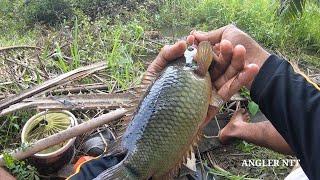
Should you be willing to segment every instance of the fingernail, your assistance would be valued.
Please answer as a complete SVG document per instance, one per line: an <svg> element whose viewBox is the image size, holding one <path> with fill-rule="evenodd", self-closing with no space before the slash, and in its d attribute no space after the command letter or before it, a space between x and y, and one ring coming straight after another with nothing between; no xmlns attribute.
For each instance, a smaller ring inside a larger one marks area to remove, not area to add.
<svg viewBox="0 0 320 180"><path fill-rule="evenodd" d="M219 44L230 44L232 43L228 40L224 39L220 41L222 42Z"/></svg>
<svg viewBox="0 0 320 180"><path fill-rule="evenodd" d="M258 67L258 65L256 64L253 63L246 65L250 68L254 67Z"/></svg>

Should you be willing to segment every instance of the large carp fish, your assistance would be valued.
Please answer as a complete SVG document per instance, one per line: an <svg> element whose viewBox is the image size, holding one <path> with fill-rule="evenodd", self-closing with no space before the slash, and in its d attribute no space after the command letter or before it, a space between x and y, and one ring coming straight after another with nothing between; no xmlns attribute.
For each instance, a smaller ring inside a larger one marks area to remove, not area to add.
<svg viewBox="0 0 320 180"><path fill-rule="evenodd" d="M126 179L130 180L139 179L168 179L171 172L184 162L197 140L201 127L204 122L212 96L212 88L211 81L208 69L213 59L212 45L208 42L201 42L197 48L197 52L193 59L193 64L187 63L175 62L170 64L155 78L150 75L144 78L150 84L134 113L131 121L122 138L121 143L122 148L126 150L126 156L120 163L102 172L96 179Z"/></svg>

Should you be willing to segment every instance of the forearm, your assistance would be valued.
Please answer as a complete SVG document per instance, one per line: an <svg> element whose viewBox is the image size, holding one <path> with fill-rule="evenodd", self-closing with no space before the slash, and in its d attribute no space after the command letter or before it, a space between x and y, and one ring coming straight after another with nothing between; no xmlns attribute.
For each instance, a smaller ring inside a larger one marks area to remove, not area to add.
<svg viewBox="0 0 320 180"><path fill-rule="evenodd" d="M239 138L257 145L265 147L273 150L283 154L293 155L294 153L291 149L290 147L284 139L269 121L261 121L263 122L253 123L243 123L242 126L244 127L240 127L237 129L246 129L239 132L238 138Z"/></svg>
<svg viewBox="0 0 320 180"><path fill-rule="evenodd" d="M17 179L15 178L5 170L4 169L0 167L0 179L13 180Z"/></svg>
<svg viewBox="0 0 320 180"><path fill-rule="evenodd" d="M319 158L318 152L320 148L320 133L319 129L320 125L320 105L320 95L318 87L311 83L303 76L295 72L291 66L287 61L283 60L272 54L262 67L254 81L251 88L251 95L253 100L258 103L261 110L272 123L277 130L290 145L297 156L301 161L302 166L310 178L315 179L320 178L320 173L317 168L320 166L320 162L315 160Z"/></svg>

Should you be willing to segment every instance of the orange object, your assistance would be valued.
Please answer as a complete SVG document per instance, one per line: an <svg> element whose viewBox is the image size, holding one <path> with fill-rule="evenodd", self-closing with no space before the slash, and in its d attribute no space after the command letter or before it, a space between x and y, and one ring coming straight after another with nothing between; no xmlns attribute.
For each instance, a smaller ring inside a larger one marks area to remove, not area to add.
<svg viewBox="0 0 320 180"><path fill-rule="evenodd" d="M84 156L80 157L76 163L75 163L73 168L74 170L74 172L78 172L78 170L83 163L84 165L84 163L93 159L95 159L95 157L89 156Z"/></svg>

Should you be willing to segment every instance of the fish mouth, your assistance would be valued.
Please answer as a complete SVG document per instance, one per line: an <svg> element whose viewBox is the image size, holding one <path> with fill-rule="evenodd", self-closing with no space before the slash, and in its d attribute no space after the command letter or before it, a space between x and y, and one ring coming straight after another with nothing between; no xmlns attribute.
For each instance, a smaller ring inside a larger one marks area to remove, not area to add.
<svg viewBox="0 0 320 180"><path fill-rule="evenodd" d="M194 57L196 56L197 52L197 48L193 46L190 46L185 50L184 55L187 68L188 67L192 67L192 66L194 63Z"/></svg>
<svg viewBox="0 0 320 180"><path fill-rule="evenodd" d="M186 70L196 70L198 67L196 60L193 58L196 56L197 52L197 48L194 46L192 45L188 47L184 53L185 60L185 64Z"/></svg>

